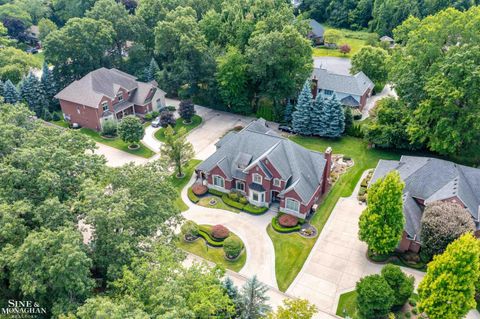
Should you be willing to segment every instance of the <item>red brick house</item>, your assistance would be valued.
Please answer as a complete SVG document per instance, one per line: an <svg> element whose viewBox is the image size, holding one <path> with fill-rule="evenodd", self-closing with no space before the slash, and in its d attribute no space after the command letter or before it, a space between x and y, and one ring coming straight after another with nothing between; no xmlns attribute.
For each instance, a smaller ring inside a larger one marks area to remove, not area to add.
<svg viewBox="0 0 480 319"><path fill-rule="evenodd" d="M159 89L155 81L148 83L137 81L137 78L133 76L113 68L111 69L101 68L89 73L79 80L75 81L54 96L59 100L64 117L68 122L99 131L105 121L117 121L127 115L133 114L141 117L150 112L159 110L165 106L165 92Z"/></svg>
<svg viewBox="0 0 480 319"><path fill-rule="evenodd" d="M435 201L446 201L459 204L469 211L475 223L478 231L479 227L480 197L480 169L459 165L449 161L433 158L424 157L402 156L400 161L386 160L380 160L371 179L370 184L383 177L392 170L397 170L405 184L403 195L403 209L406 223L402 239L397 249L402 252L408 251L419 252L421 245L421 221L425 205Z"/></svg>
<svg viewBox="0 0 480 319"><path fill-rule="evenodd" d="M262 118L251 123L239 132L231 132L221 139L216 145L217 151L203 162L196 169L197 175L202 178L208 187L223 192L237 191L246 196L249 202L257 206L264 206L268 207L273 203L278 203L279 211L305 219L314 209L315 205L328 188L332 161L331 157L332 153L330 148L324 153L308 150L271 130Z"/></svg>

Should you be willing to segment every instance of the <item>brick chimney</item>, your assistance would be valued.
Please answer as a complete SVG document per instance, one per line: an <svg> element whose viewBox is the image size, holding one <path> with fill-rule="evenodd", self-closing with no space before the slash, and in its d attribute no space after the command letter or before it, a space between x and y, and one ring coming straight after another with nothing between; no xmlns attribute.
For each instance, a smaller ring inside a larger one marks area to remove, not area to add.
<svg viewBox="0 0 480 319"><path fill-rule="evenodd" d="M323 174L322 189L322 194L323 194L328 190L329 184L329 180L332 164L332 149L331 147L327 147L324 154L324 158L326 159L326 163Z"/></svg>
<svg viewBox="0 0 480 319"><path fill-rule="evenodd" d="M312 79L312 93L311 91L313 99L316 99L317 94L318 90L318 81L315 76Z"/></svg>

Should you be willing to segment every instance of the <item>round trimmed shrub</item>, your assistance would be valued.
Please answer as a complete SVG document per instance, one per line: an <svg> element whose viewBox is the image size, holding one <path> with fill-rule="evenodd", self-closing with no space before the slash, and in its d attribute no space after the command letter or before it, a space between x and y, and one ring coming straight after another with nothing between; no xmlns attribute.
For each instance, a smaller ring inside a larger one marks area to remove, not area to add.
<svg viewBox="0 0 480 319"><path fill-rule="evenodd" d="M246 205L248 203L248 199L245 197L244 196L240 196L239 201L239 203Z"/></svg>
<svg viewBox="0 0 480 319"><path fill-rule="evenodd" d="M207 185L206 187L205 185L198 183L197 183L192 186L192 190L195 195L200 196L206 194L208 191Z"/></svg>
<svg viewBox="0 0 480 319"><path fill-rule="evenodd" d="M238 202L239 198L239 194L235 192L230 192L228 195L229 198L234 201Z"/></svg>
<svg viewBox="0 0 480 319"><path fill-rule="evenodd" d="M223 246L226 257L230 259L234 259L234 258L238 257L242 250L243 246L241 241L232 237L228 237L224 242L224 246Z"/></svg>
<svg viewBox="0 0 480 319"><path fill-rule="evenodd" d="M197 224L195 222L188 220L190 221L186 221L181 227L181 232L187 240L191 240L197 237L198 237L199 232L199 228Z"/></svg>
<svg viewBox="0 0 480 319"><path fill-rule="evenodd" d="M278 219L279 224L284 227L292 227L297 225L298 223L298 218L294 216L286 214L282 214Z"/></svg>
<svg viewBox="0 0 480 319"><path fill-rule="evenodd" d="M117 125L116 121L110 120L106 121L102 124L102 130L101 134L104 136L116 136L117 134Z"/></svg>
<svg viewBox="0 0 480 319"><path fill-rule="evenodd" d="M229 235L229 229L222 225L216 225L212 227L211 233L212 237L213 237L217 239L224 239L228 237Z"/></svg>

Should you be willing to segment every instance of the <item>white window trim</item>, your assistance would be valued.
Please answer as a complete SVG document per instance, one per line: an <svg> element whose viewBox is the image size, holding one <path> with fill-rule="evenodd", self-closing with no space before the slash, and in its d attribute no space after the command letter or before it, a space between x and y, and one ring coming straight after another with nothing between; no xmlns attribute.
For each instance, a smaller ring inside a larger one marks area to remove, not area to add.
<svg viewBox="0 0 480 319"><path fill-rule="evenodd" d="M300 211L300 207L301 203L297 200L293 198L286 198L285 201L285 210L290 212L299 213ZM297 210L292 209L287 207L287 205L289 201L297 203L298 207Z"/></svg>
<svg viewBox="0 0 480 319"><path fill-rule="evenodd" d="M239 190L240 191L245 192L245 182L237 180L235 183L235 189ZM243 189L241 189L237 186L240 184L243 185Z"/></svg>
<svg viewBox="0 0 480 319"><path fill-rule="evenodd" d="M274 178L273 181L273 186L278 187L282 186L281 185L281 180L277 178Z"/></svg>
<svg viewBox="0 0 480 319"><path fill-rule="evenodd" d="M261 204L261 205L265 204L265 201L266 197L265 192L260 192L252 190L250 190L250 201L254 202L255 203ZM263 194L263 201L260 201L254 200L253 195L256 194L257 194L258 198L260 199L262 196Z"/></svg>
<svg viewBox="0 0 480 319"><path fill-rule="evenodd" d="M107 101L103 101L101 105L102 105L102 109L104 112L108 110L109 110L109 106ZM105 107L106 105L106 109Z"/></svg>
<svg viewBox="0 0 480 319"><path fill-rule="evenodd" d="M261 185L262 185L263 181L263 178L261 174L255 173L252 175L252 179L253 183L255 183ZM260 182L256 182L255 179L256 176L259 176L260 178Z"/></svg>
<svg viewBox="0 0 480 319"><path fill-rule="evenodd" d="M213 175L212 177L212 181L214 186L219 188L223 188L221 189L225 188L225 180L222 176L218 175ZM216 177L220 178L223 182L223 186L216 185L215 180Z"/></svg>

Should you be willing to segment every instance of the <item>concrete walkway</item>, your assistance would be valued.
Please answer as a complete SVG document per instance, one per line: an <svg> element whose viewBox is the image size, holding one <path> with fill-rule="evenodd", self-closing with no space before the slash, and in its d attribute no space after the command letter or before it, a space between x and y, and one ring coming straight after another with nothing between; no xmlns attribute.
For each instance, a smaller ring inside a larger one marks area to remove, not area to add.
<svg viewBox="0 0 480 319"><path fill-rule="evenodd" d="M374 95L367 99L366 105L362 111L362 117L361 121L369 117L369 113L375 106L378 101L384 98L389 97L397 97L397 95L395 91L392 87L391 85L387 84L380 93Z"/></svg>

